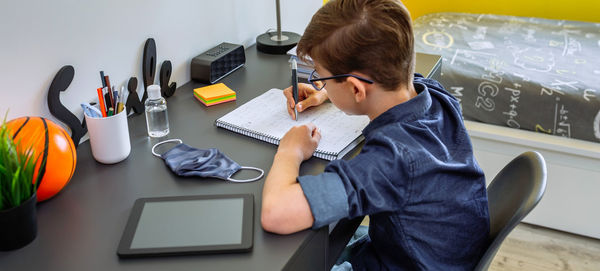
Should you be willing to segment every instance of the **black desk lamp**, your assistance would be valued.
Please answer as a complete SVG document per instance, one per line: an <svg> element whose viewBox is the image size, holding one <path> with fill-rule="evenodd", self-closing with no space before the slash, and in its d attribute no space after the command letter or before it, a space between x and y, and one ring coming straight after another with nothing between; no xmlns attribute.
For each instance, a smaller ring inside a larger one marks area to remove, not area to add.
<svg viewBox="0 0 600 271"><path fill-rule="evenodd" d="M270 54L284 54L296 45L300 39L301 35L291 32L285 31L281 32L280 5L280 1L276 0L276 10L277 28L277 32L267 32L256 37L257 47L258 51Z"/></svg>

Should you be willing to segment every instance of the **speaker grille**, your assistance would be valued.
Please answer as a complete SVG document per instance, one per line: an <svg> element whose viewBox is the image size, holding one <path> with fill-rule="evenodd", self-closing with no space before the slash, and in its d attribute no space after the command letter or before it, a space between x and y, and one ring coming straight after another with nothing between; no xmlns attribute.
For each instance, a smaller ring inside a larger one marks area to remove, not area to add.
<svg viewBox="0 0 600 271"><path fill-rule="evenodd" d="M212 84L217 81L229 73L235 70L241 66L245 63L245 53L243 47L239 47L230 53L218 59L212 63L211 68L210 80Z"/></svg>

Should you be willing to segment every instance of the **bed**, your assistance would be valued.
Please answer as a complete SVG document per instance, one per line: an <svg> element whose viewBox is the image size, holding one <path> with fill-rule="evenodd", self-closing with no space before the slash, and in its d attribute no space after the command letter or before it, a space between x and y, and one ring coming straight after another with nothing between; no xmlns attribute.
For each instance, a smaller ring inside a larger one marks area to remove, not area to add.
<svg viewBox="0 0 600 271"><path fill-rule="evenodd" d="M508 1L479 3L472 1L404 1L415 22L415 47L418 52L433 53L442 56L442 75L440 80L451 93L460 99L466 126L469 131L477 159L484 171L488 182L514 157L527 150L538 150L546 159L548 170L548 181L546 193L538 206L524 221L529 223L600 239L600 213L594 209L600 204L600 198L596 194L600 189L600 25L600 1Z"/></svg>

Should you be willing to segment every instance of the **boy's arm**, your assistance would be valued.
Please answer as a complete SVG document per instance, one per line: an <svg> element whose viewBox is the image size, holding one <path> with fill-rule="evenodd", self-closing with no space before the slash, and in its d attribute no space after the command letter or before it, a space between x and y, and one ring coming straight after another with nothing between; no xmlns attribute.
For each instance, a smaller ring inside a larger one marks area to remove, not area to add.
<svg viewBox="0 0 600 271"><path fill-rule="evenodd" d="M280 234L288 234L309 228L313 225L314 219L310 207L306 198L300 185L296 180L299 173L299 168L302 161L311 157L320 139L320 134L313 124L306 124L308 125L298 126L293 128L282 138L271 169L266 179L263 189L262 201L261 222L264 230Z"/></svg>

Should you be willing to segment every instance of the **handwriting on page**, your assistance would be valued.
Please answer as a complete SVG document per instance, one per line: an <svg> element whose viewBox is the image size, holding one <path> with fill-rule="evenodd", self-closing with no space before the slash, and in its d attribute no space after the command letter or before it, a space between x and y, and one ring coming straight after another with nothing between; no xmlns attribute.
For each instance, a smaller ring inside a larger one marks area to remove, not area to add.
<svg viewBox="0 0 600 271"><path fill-rule="evenodd" d="M285 98L281 89L271 89L258 97L244 104L220 119L223 121L229 123L266 135L281 139L289 129L296 125L306 124L310 122L314 123L321 132L322 138L318 145L317 149L324 152L338 153L361 134L362 130L369 122L368 116L351 116L347 115L338 109L331 103L326 103L299 113L298 121L293 121L287 112Z"/></svg>

